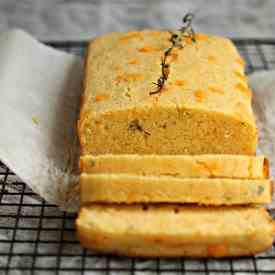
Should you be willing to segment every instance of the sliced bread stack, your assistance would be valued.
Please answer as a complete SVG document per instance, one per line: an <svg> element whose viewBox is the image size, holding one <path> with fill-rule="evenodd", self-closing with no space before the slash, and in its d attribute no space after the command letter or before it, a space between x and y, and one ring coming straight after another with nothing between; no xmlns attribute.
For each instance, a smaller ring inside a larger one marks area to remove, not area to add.
<svg viewBox="0 0 275 275"><path fill-rule="evenodd" d="M268 161L263 157L244 156L232 155L203 155L191 156L177 155L173 156L163 155L102 155L98 156L85 156L80 159L81 174L80 178L81 190L81 199L82 203L100 202L125 203L195 203L205 205L237 205L255 203L263 204L271 202L272 185L270 179L268 179Z"/></svg>
<svg viewBox="0 0 275 275"><path fill-rule="evenodd" d="M80 163L81 171L80 183L81 189L81 200L83 205L92 205L83 207L77 221L78 234L81 241L84 246L97 249L104 252L136 256L188 256L197 257L213 256L217 257L255 254L270 247L272 243L275 230L274 223L264 208L247 205L254 204L263 204L271 202L272 183L268 176L268 161L263 157L228 155L205 155L189 156L177 155L173 156L163 155L102 155L81 157ZM190 203L197 204L202 206L182 206Z"/></svg>
<svg viewBox="0 0 275 275"><path fill-rule="evenodd" d="M166 256L215 257L250 255L268 249L272 244L275 233L274 222L262 205L272 201L272 182L269 178L268 161L262 156L255 156L257 133L251 105L251 94L244 73L244 63L233 45L228 39L196 33L194 42L184 38L180 41L182 47L172 47L171 32L146 30L138 32L112 33L99 38L90 44L86 61L86 71L80 117L78 127L82 153L80 160L80 192L82 206L76 224L79 239L84 247L95 249L101 252L135 256L158 257ZM160 84L159 79L165 65L166 72L165 86L159 88L153 87L152 82ZM163 66L163 54L170 48L169 53Z"/></svg>

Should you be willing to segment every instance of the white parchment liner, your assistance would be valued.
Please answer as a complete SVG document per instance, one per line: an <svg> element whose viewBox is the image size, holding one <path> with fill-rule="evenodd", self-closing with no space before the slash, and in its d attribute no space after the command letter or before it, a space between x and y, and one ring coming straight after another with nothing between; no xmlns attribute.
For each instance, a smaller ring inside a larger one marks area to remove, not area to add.
<svg viewBox="0 0 275 275"><path fill-rule="evenodd" d="M75 130L78 113L82 74L82 60L78 57L55 50L40 43L27 34L19 30L14 30L0 35L0 159L38 194L46 200L68 210L73 210L77 205L78 193L76 189L77 183L77 171L74 171L78 148Z"/></svg>

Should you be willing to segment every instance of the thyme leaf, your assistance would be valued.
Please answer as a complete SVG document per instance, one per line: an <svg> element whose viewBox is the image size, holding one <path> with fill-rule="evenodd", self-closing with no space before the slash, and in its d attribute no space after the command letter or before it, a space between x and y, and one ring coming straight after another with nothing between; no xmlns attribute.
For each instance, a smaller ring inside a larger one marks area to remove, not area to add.
<svg viewBox="0 0 275 275"><path fill-rule="evenodd" d="M190 38L192 42L196 42L194 29L193 29L192 25L192 21L194 17L194 13L188 13L182 18L183 26L176 32L171 32L171 36L169 40L172 44L171 47L168 48L164 51L163 56L161 59L161 75L157 81L152 83L156 86L157 86L157 89L148 93L151 95L157 94L161 92L169 76L169 70L170 64L167 63L167 59L171 54L171 53L175 47L176 48L183 49L186 44L186 42L183 46L183 39Z"/></svg>
<svg viewBox="0 0 275 275"><path fill-rule="evenodd" d="M132 121L129 125L129 130L133 131L137 131L142 132L146 135L150 136L151 134L145 130L143 128L140 124L138 120L136 119Z"/></svg>

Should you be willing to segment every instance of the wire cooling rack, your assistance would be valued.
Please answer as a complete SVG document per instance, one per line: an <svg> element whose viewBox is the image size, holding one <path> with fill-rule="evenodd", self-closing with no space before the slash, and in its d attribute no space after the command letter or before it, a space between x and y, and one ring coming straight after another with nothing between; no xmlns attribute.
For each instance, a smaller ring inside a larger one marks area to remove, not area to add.
<svg viewBox="0 0 275 275"><path fill-rule="evenodd" d="M213 259L199 260L184 259L182 258L170 260L160 259L150 260L108 256L102 256L81 248L74 234L74 222L75 216L61 211L53 205L49 204L35 194L12 172L4 164L0 163L0 274L110 274L201 274L239 274L275 274L275 245L269 252L253 257L217 260ZM247 63L247 74L257 70L270 69L275 67L275 40L234 40ZM56 48L83 56L87 42L82 42L51 42L45 43Z"/></svg>

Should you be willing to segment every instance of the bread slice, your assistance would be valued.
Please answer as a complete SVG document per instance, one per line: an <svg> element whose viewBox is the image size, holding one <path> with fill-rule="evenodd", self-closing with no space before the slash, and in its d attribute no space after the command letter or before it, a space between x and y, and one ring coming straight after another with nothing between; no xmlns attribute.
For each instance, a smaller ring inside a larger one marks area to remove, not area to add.
<svg viewBox="0 0 275 275"><path fill-rule="evenodd" d="M222 205L249 204L253 203L258 204L267 203L271 202L272 185L270 180L265 179L259 180L218 179L205 179L183 178L177 178L169 176L140 176L125 174L88 174L82 173L80 177L80 194L82 204L93 202L124 203L135 203L140 202L155 203L164 202L187 203L195 203L209 205Z"/></svg>
<svg viewBox="0 0 275 275"><path fill-rule="evenodd" d="M268 160L263 156L226 155L196 155L192 156L188 155L139 155L135 154L131 155L117 155L108 154L99 156L86 155L80 157L80 168L81 172L90 173L121 173L140 175L158 176L167 175L179 177L194 178L225 178L248 179L261 179L268 178L269 174L269 167Z"/></svg>
<svg viewBox="0 0 275 275"><path fill-rule="evenodd" d="M257 133L251 105L251 94L244 71L244 63L232 42L228 39L216 36L201 34L197 34L195 43L183 38L183 48L176 47L172 50L167 60L169 67L168 79L159 93L155 84L163 73L161 63L165 51L172 45L171 34L167 31L144 30L139 32L117 33L111 33L98 38L91 42L88 48L85 71L84 89L78 126L78 131L83 155L90 154L96 155L109 153L114 154L232 154L255 155L257 140Z"/></svg>
<svg viewBox="0 0 275 275"><path fill-rule="evenodd" d="M83 207L80 212L76 222L76 227L79 240L84 247L96 250L103 253L110 253L120 255L150 257L175 257L179 256L194 257L219 257L253 255L266 250L272 246L273 239L275 232L275 223L264 208L248 207L205 208L167 205L157 206L147 206L133 205L129 206L121 205L93 205L88 207Z"/></svg>

